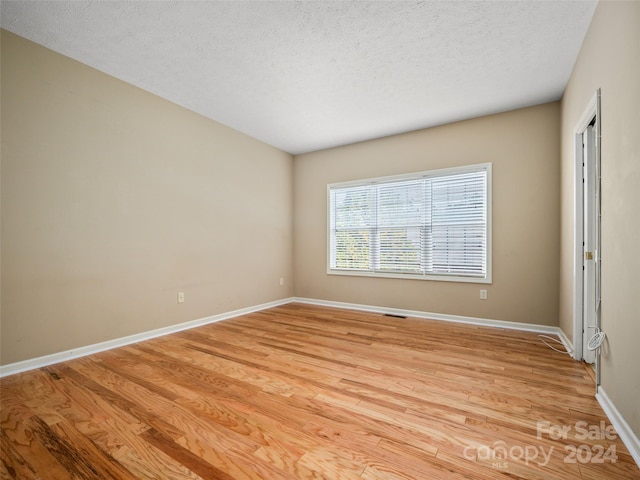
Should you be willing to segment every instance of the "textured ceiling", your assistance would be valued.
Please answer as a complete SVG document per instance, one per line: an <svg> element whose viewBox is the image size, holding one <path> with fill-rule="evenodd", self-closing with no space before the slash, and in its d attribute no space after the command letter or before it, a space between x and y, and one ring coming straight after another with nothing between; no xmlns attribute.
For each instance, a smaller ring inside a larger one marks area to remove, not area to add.
<svg viewBox="0 0 640 480"><path fill-rule="evenodd" d="M597 1L340 1L1 1L1 27L291 153L297 154L556 100L564 90Z"/></svg>

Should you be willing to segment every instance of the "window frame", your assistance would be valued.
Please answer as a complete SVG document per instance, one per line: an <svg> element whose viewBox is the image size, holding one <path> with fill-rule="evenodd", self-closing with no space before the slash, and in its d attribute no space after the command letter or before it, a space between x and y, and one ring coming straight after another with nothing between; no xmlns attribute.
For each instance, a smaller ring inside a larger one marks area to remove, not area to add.
<svg viewBox="0 0 640 480"><path fill-rule="evenodd" d="M326 270L328 275L405 279L469 283L492 284L492 162L484 163L430 170L412 173L333 183L327 185L327 224ZM331 189L354 187L402 181L407 181L430 177L477 172L482 170L486 171L486 248L485 255L486 261L484 277L476 276L454 275L400 273L370 270L340 269L331 268L332 253L331 248Z"/></svg>

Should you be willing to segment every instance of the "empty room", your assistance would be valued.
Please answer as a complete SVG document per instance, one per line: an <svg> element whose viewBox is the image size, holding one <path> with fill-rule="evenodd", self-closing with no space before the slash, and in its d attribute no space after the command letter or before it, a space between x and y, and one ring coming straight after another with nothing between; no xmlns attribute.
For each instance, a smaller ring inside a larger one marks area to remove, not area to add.
<svg viewBox="0 0 640 480"><path fill-rule="evenodd" d="M640 479L640 257L636 252L640 231L640 1L568 1L25 1L1 0L0 333L0 479L198 479L209 480Z"/></svg>

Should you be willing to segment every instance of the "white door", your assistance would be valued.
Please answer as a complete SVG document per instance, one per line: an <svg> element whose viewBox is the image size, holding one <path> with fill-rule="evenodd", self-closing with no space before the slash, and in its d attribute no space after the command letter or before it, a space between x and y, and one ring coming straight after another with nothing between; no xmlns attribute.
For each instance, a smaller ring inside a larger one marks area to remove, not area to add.
<svg viewBox="0 0 640 480"><path fill-rule="evenodd" d="M589 350L587 344L596 332L599 325L599 216L599 167L596 152L596 131L594 122L585 129L583 136L583 269L583 321L582 344L583 360L588 363L594 363L596 359L596 352Z"/></svg>

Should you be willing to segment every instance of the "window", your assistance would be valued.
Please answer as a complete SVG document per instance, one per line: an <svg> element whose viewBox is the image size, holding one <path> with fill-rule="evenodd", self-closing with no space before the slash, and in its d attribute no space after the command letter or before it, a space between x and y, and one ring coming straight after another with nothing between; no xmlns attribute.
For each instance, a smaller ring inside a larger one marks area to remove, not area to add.
<svg viewBox="0 0 640 480"><path fill-rule="evenodd" d="M490 207L491 203L491 163L464 167L329 185L329 235L328 274L357 275L491 283Z"/></svg>

